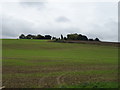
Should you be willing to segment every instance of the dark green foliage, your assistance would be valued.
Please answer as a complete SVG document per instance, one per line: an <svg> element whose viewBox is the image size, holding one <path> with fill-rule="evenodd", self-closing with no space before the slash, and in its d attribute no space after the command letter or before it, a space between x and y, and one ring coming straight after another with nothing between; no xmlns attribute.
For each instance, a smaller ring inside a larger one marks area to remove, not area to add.
<svg viewBox="0 0 120 90"><path fill-rule="evenodd" d="M63 40L64 39L62 33L61 36L61 40Z"/></svg>
<svg viewBox="0 0 120 90"><path fill-rule="evenodd" d="M64 36L64 40L67 40L66 36L65 38Z"/></svg>
<svg viewBox="0 0 120 90"><path fill-rule="evenodd" d="M101 41L97 38L95 38L95 41Z"/></svg>
<svg viewBox="0 0 120 90"><path fill-rule="evenodd" d="M45 37L39 34L39 35L36 36L36 39L44 39Z"/></svg>
<svg viewBox="0 0 120 90"><path fill-rule="evenodd" d="M45 35L45 38L43 39L51 39L51 36L49 35Z"/></svg>
<svg viewBox="0 0 120 90"><path fill-rule="evenodd" d="M36 39L36 35L32 35L32 39Z"/></svg>
<svg viewBox="0 0 120 90"><path fill-rule="evenodd" d="M26 39L33 39L32 35L30 34L29 33L26 37Z"/></svg>
<svg viewBox="0 0 120 90"><path fill-rule="evenodd" d="M22 34L18 37L21 39L50 39L58 41L59 40L74 40L87 41L101 41L97 38L93 39L88 39L88 37L84 35L75 33L76 34L68 34L67 37L64 37L61 33L61 38L52 37L51 35L47 35L43 36L39 34L37 35L38 36L29 34L26 36L23 34Z"/></svg>
<svg viewBox="0 0 120 90"><path fill-rule="evenodd" d="M26 39L25 35L23 34L22 33L19 37L19 39Z"/></svg>
<svg viewBox="0 0 120 90"><path fill-rule="evenodd" d="M58 38L56 38L56 41L58 41Z"/></svg>
<svg viewBox="0 0 120 90"><path fill-rule="evenodd" d="M67 37L68 40L77 40L78 36L78 34L68 34Z"/></svg>
<svg viewBox="0 0 120 90"><path fill-rule="evenodd" d="M69 40L77 40L88 41L88 40L87 36L79 34L68 34L67 37Z"/></svg>
<svg viewBox="0 0 120 90"><path fill-rule="evenodd" d="M87 41L88 40L87 36L79 34L77 39L80 40Z"/></svg>
<svg viewBox="0 0 120 90"><path fill-rule="evenodd" d="M93 39L89 39L89 41L95 41Z"/></svg>
<svg viewBox="0 0 120 90"><path fill-rule="evenodd" d="M52 40L56 40L56 37L52 37Z"/></svg>

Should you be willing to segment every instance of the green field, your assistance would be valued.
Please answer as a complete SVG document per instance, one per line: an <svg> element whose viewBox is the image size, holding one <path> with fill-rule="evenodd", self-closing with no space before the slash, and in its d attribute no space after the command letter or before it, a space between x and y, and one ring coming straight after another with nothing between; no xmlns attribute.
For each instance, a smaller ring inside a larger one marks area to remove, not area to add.
<svg viewBox="0 0 120 90"><path fill-rule="evenodd" d="M118 86L118 48L113 46L93 45L86 44L66 43L49 42L46 40L27 40L7 39L3 39L2 42L2 55L3 75L3 85L7 88L59 88L117 88Z"/></svg>

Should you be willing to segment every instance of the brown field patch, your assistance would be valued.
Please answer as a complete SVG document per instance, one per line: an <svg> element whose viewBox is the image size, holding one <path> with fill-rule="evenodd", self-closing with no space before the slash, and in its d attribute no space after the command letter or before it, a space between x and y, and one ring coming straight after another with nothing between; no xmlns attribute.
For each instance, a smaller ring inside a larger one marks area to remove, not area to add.
<svg viewBox="0 0 120 90"><path fill-rule="evenodd" d="M116 70L119 68L117 66L111 65L105 65L107 66L103 65L85 65L81 64L83 65L72 65L74 66L70 65L60 65L54 66L56 65L52 66L41 66L43 65L39 66L4 66L2 67L3 71L2 69L3 74L7 74L12 73L10 74L19 73L45 73L58 72L62 72L77 71L81 71L96 70L100 70L98 71L102 70L100 71L109 70Z"/></svg>
<svg viewBox="0 0 120 90"><path fill-rule="evenodd" d="M76 43L87 44L100 45L104 45L111 46L120 47L120 43L118 42L103 42L91 41L86 41L74 40L68 40L64 41L54 41L54 42L67 43Z"/></svg>

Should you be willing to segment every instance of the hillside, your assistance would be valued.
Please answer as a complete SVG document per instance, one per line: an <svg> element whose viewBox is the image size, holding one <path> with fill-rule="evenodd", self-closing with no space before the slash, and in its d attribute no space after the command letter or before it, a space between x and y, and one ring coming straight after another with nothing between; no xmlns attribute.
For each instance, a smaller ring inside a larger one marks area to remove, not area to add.
<svg viewBox="0 0 120 90"><path fill-rule="evenodd" d="M113 46L99 45L87 44L67 43L63 43L49 42L46 40L35 40L17 39L13 40L8 39L4 39L2 45L3 45L2 50L3 75L3 85L7 88L50 88L48 87L56 88L54 87L61 88L112 88L117 88L118 86L118 82L117 84L118 79L117 74L118 76L118 48Z"/></svg>

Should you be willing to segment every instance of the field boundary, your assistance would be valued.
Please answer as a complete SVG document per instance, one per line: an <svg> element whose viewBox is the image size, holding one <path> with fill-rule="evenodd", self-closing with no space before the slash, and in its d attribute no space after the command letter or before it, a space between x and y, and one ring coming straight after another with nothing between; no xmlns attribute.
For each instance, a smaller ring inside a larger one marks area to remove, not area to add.
<svg viewBox="0 0 120 90"><path fill-rule="evenodd" d="M87 44L100 45L111 46L120 47L120 42L108 42L94 41L86 41L72 40L59 40L57 41L52 41L52 42L65 43L74 43L83 44Z"/></svg>

